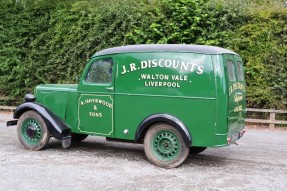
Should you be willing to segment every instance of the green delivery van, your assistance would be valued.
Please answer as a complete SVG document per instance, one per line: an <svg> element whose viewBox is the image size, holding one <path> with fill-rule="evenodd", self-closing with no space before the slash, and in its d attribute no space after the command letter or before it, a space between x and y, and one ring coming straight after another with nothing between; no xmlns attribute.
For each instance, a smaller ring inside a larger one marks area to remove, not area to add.
<svg viewBox="0 0 287 191"><path fill-rule="evenodd" d="M14 113L14 120L7 122L7 126L17 125L18 139L26 149L35 150L40 150L46 147L51 137L61 140L62 146L67 149L73 141L82 141L89 135L106 137L108 141L119 141L144 144L144 150L149 161L158 166L165 168L172 168L181 165L190 154L196 154L202 152L208 147L218 147L230 145L244 135L244 124L246 103L245 94L245 84L243 66L241 57L232 51L217 47L200 45L184 45L166 44L164 45L131 45L106 49L94 54L87 64L78 84L50 84L40 85L35 88L34 95L26 94L24 103L17 107Z"/></svg>

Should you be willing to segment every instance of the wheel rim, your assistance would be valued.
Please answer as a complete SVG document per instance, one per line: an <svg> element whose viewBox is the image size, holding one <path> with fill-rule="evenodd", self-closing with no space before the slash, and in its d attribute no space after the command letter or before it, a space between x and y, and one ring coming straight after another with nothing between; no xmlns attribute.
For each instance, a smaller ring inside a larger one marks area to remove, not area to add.
<svg viewBox="0 0 287 191"><path fill-rule="evenodd" d="M28 144L33 145L38 144L40 142L41 136L41 127L40 123L36 120L31 118L27 118L23 123L21 127L21 133L23 138Z"/></svg>
<svg viewBox="0 0 287 191"><path fill-rule="evenodd" d="M155 135L151 141L152 141L152 144L153 152L158 159L165 161L170 161L174 159L179 155L180 147L180 143L176 135L168 131L160 131Z"/></svg>

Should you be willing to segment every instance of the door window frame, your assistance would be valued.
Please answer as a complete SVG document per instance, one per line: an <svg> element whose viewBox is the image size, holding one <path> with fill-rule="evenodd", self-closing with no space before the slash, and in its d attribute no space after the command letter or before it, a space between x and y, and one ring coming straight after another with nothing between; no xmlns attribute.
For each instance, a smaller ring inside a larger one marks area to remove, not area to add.
<svg viewBox="0 0 287 191"><path fill-rule="evenodd" d="M97 57L93 58L89 61L87 65L88 65L83 72L79 82L78 91L81 92L91 92L106 93L102 91L101 92L101 87L105 87L105 88L109 87L113 90L114 88L115 75L116 71L115 69L116 67L116 63L114 59L114 58L109 55L110 56ZM86 76L87 76L90 69L95 62L101 60L105 60L107 59L111 59L112 61L112 72L111 76L112 78L110 83L94 83L86 82ZM112 91L109 93L107 92L105 92L109 94L112 93L113 91ZM99 91L95 89L100 88Z"/></svg>
<svg viewBox="0 0 287 191"><path fill-rule="evenodd" d="M101 85L111 85L113 82L114 76L113 78L114 72L114 62L112 58L111 57L107 57L107 58L96 59L92 61L87 70L83 78L83 80L85 83L86 84ZM111 67L112 71L110 75L111 77L111 78L110 82L105 83L97 82L88 82L87 80L89 73L91 70L94 64L100 61L104 61L107 60L111 60Z"/></svg>

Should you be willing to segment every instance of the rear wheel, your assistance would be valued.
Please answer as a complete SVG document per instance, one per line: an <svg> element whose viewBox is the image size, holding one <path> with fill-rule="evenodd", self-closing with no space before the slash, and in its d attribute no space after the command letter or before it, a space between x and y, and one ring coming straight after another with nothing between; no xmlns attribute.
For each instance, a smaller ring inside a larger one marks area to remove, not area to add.
<svg viewBox="0 0 287 191"><path fill-rule="evenodd" d="M157 166L165 168L173 168L178 166L182 164L186 159L189 153L189 146L187 146L181 134L172 126L168 124L160 123L152 126L148 131L144 139L144 147L145 153L150 162Z"/></svg>
<svg viewBox="0 0 287 191"><path fill-rule="evenodd" d="M85 134L72 133L71 135L72 141L73 142L80 142L87 138L89 136Z"/></svg>
<svg viewBox="0 0 287 191"><path fill-rule="evenodd" d="M195 154L193 155L198 154L202 152L208 148L206 147L191 147L190 150L190 154Z"/></svg>
<svg viewBox="0 0 287 191"><path fill-rule="evenodd" d="M37 112L33 111L28 111L21 115L19 119L17 129L18 138L21 143L24 147L25 148L31 150L40 150L46 147L48 143L50 138L50 134L48 129L43 119Z"/></svg>

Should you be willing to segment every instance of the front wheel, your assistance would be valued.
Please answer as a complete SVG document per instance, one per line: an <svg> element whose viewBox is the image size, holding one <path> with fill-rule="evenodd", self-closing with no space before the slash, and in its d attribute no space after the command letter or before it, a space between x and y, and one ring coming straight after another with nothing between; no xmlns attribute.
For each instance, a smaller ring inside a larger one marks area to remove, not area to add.
<svg viewBox="0 0 287 191"><path fill-rule="evenodd" d="M182 164L186 159L189 153L190 147L185 143L183 138L179 131L172 126L168 124L163 123L159 123L152 126L148 131L144 139L144 147L145 153L150 162L157 166L165 168L173 168L178 166Z"/></svg>
<svg viewBox="0 0 287 191"><path fill-rule="evenodd" d="M21 115L19 119L17 129L18 138L21 143L24 147L25 148L31 150L40 150L46 147L48 143L50 138L50 134L46 124L43 119L39 114L34 111L28 111Z"/></svg>

